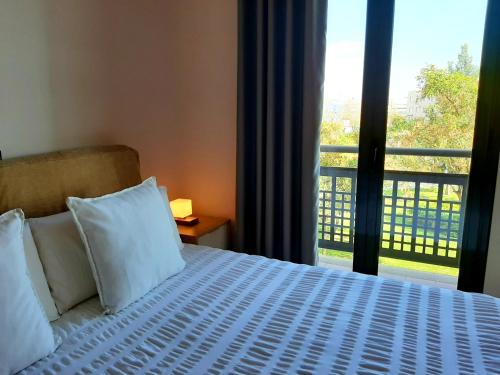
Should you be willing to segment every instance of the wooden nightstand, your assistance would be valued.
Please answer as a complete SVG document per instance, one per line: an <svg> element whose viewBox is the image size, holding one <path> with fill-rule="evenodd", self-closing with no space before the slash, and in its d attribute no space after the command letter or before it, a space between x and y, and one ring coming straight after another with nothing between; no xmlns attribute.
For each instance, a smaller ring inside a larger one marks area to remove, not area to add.
<svg viewBox="0 0 500 375"><path fill-rule="evenodd" d="M224 218L220 218L204 216L199 216L199 222L193 226L177 225L182 241L187 243L206 246L223 249L228 249L229 225L229 220Z"/></svg>

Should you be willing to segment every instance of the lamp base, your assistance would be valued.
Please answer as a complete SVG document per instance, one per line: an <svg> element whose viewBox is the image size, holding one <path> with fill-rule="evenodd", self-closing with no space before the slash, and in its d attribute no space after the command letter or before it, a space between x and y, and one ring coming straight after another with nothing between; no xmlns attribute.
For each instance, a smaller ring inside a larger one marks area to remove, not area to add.
<svg viewBox="0 0 500 375"><path fill-rule="evenodd" d="M199 218L197 217L192 216L188 216L184 218L181 218L175 217L175 220L177 224L191 226L196 224L199 222Z"/></svg>

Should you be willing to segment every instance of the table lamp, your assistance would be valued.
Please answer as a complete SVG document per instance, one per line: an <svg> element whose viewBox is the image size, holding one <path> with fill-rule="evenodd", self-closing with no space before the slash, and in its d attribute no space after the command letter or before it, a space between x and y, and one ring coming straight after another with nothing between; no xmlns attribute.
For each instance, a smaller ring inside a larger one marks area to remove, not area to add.
<svg viewBox="0 0 500 375"><path fill-rule="evenodd" d="M199 222L199 218L192 216L192 203L191 199L178 198L170 202L170 206L175 220L178 224L185 225L193 225Z"/></svg>

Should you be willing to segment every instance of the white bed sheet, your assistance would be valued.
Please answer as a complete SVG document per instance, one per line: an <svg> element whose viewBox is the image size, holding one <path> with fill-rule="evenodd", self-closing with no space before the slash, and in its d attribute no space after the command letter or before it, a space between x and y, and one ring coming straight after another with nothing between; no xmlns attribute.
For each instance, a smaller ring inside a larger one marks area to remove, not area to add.
<svg viewBox="0 0 500 375"><path fill-rule="evenodd" d="M196 374L283 374L287 373L320 374L368 373L421 374L435 373L454 374L500 374L500 299L478 294L471 294L395 281L348 272L339 272L226 251L188 245L182 253L188 265L184 271L168 280L137 302L115 315L104 316L97 297L85 302L64 315L53 324L55 333L63 339L62 345L55 353L24 370L22 374L88 374L92 373L135 374L191 373Z"/></svg>

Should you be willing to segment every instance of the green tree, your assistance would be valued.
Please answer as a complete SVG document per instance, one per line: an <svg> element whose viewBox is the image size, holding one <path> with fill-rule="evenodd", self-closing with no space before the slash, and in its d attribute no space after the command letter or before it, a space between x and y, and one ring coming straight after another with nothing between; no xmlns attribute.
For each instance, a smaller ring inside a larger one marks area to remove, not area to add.
<svg viewBox="0 0 500 375"><path fill-rule="evenodd" d="M434 65L429 65L423 68L417 79L421 100L428 100L425 117L418 119L407 119L401 116L393 116L388 128L388 145L396 147L469 149L472 145L478 85L478 69L472 63L472 57L469 55L467 45L463 45L456 62L450 62L447 69L438 68ZM429 157L423 158L400 157L388 159L393 162L391 167L422 171L457 173L468 173L469 160L464 158L449 158Z"/></svg>
<svg viewBox="0 0 500 375"><path fill-rule="evenodd" d="M468 51L468 46L469 45L465 44L461 46L461 50L459 54L456 62L449 62L448 67L449 72L460 72L468 76L475 76L479 73L477 67L473 65L472 58Z"/></svg>
<svg viewBox="0 0 500 375"><path fill-rule="evenodd" d="M471 149L472 145L478 85L479 71L473 62L465 43L461 48L456 60L449 63L447 68L440 68L434 65L429 65L423 68L417 78L418 87L421 100L427 101L427 105L424 118L411 119L395 113L389 113L387 143L388 147L467 149ZM397 156L386 155L386 169L430 172L453 173L468 173L470 160L465 158L421 157ZM327 121L322 124L321 135L321 144L348 145L357 145L359 137L359 117L354 116L350 113L343 113L341 117L346 118L353 124L353 130L347 133L343 125L334 121ZM343 154L321 153L321 166L356 167L357 163L357 154ZM457 191L458 196L462 193Z"/></svg>
<svg viewBox="0 0 500 375"><path fill-rule="evenodd" d="M359 126L354 125L352 131L346 132L343 125L334 121L329 121L322 124L320 136L322 146L323 145L346 145L353 146L357 145L359 137ZM357 167L357 154L337 153L321 153L321 165L327 166L350 167Z"/></svg>

